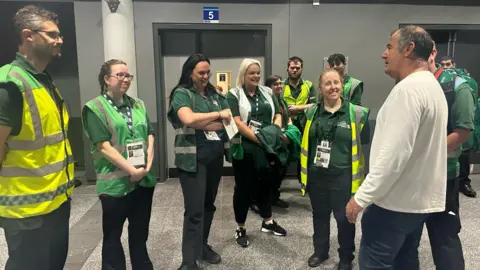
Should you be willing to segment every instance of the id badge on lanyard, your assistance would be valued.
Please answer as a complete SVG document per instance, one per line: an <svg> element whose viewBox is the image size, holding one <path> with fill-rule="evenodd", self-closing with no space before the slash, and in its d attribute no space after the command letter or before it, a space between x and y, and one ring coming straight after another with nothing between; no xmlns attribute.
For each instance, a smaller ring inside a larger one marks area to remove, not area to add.
<svg viewBox="0 0 480 270"><path fill-rule="evenodd" d="M253 134L258 134L260 129L261 129L262 125L262 123L254 120L250 120L249 125L249 126L252 130L255 133Z"/></svg>
<svg viewBox="0 0 480 270"><path fill-rule="evenodd" d="M144 143L140 141L139 142L135 142L129 143L126 145L127 155L127 161L131 164L136 167L144 167L145 165L145 154Z"/></svg>
<svg viewBox="0 0 480 270"><path fill-rule="evenodd" d="M331 151L331 147L332 143L329 141L324 139L317 145L316 150L314 161L315 166L324 168L328 168L329 166Z"/></svg>

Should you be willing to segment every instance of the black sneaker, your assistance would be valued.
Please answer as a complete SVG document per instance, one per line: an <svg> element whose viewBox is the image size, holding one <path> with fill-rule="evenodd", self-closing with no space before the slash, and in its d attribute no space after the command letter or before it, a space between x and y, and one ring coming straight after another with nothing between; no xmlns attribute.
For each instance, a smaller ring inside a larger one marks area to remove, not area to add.
<svg viewBox="0 0 480 270"><path fill-rule="evenodd" d="M289 203L281 199L276 200L273 204L273 206L277 206L276 207L285 209L289 208Z"/></svg>
<svg viewBox="0 0 480 270"><path fill-rule="evenodd" d="M261 231L264 232L268 233L272 232L274 235L279 236L286 236L287 233L286 230L276 223L276 221L273 221L273 224L266 224L265 221L263 221Z"/></svg>
<svg viewBox="0 0 480 270"><path fill-rule="evenodd" d="M209 245L204 245L202 255L202 260L211 264L218 264L221 262L221 258L219 254L213 250L211 246Z"/></svg>
<svg viewBox="0 0 480 270"><path fill-rule="evenodd" d="M249 243L248 237L246 233L246 229L244 228L239 228L241 229L237 229L236 232L235 236L237 244L241 246L242 247L248 247Z"/></svg>

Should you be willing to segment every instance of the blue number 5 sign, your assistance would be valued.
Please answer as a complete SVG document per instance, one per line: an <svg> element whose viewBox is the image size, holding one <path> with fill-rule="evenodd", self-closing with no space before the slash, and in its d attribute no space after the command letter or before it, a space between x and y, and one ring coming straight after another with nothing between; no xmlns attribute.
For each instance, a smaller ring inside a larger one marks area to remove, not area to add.
<svg viewBox="0 0 480 270"><path fill-rule="evenodd" d="M206 23L219 23L219 8L215 7L204 7L203 10L203 22Z"/></svg>

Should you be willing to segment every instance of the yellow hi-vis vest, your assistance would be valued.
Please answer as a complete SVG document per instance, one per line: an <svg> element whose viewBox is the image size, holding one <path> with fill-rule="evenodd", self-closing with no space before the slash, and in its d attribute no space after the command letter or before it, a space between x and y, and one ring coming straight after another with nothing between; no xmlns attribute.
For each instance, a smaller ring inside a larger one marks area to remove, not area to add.
<svg viewBox="0 0 480 270"><path fill-rule="evenodd" d="M292 96L291 92L290 85L285 85L283 97L287 105L303 105L307 104L309 99L310 89L312 85L312 82L307 80L303 80L303 84L301 86L301 91L297 98L296 99Z"/></svg>
<svg viewBox="0 0 480 270"><path fill-rule="evenodd" d="M20 133L16 136L10 136L7 140L5 148L6 152L0 171L0 217L9 218L24 218L47 214L59 208L68 198L72 192L74 184L71 180L74 175L74 170L72 152L67 136L69 117L66 107L62 104L62 116L48 90L29 73L16 66L6 65L0 69L0 83L12 82L17 85L23 96L23 115ZM60 95L56 88L55 91Z"/></svg>
<svg viewBox="0 0 480 270"><path fill-rule="evenodd" d="M369 109L349 103L350 124L352 133L352 147L351 151L352 155L352 194L355 194L364 179L364 164L365 166L364 156L362 152L362 145L360 139L360 134L367 120L368 122ZM307 109L306 114L307 120L302 139L300 160L301 166L301 183L302 195L305 195L307 184L308 168L309 134L312 121L315 116L319 104L316 105Z"/></svg>

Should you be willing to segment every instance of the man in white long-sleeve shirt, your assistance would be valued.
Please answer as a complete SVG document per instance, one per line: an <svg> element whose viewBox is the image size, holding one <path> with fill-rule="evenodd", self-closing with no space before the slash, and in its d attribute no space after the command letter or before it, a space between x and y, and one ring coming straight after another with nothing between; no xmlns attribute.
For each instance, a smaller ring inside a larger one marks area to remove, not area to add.
<svg viewBox="0 0 480 270"><path fill-rule="evenodd" d="M367 207L362 218L362 237L359 254L360 270L377 269L403 269L414 270L419 269L418 248L424 223L430 213L444 211L447 173L447 135L448 107L442 88L428 68L428 60L433 48L433 40L425 30L416 26L409 26L393 31L382 57L385 61L385 72L398 82L389 95L379 112L371 148L369 173L360 188L347 206L346 212L350 222L355 222L358 214Z"/></svg>

